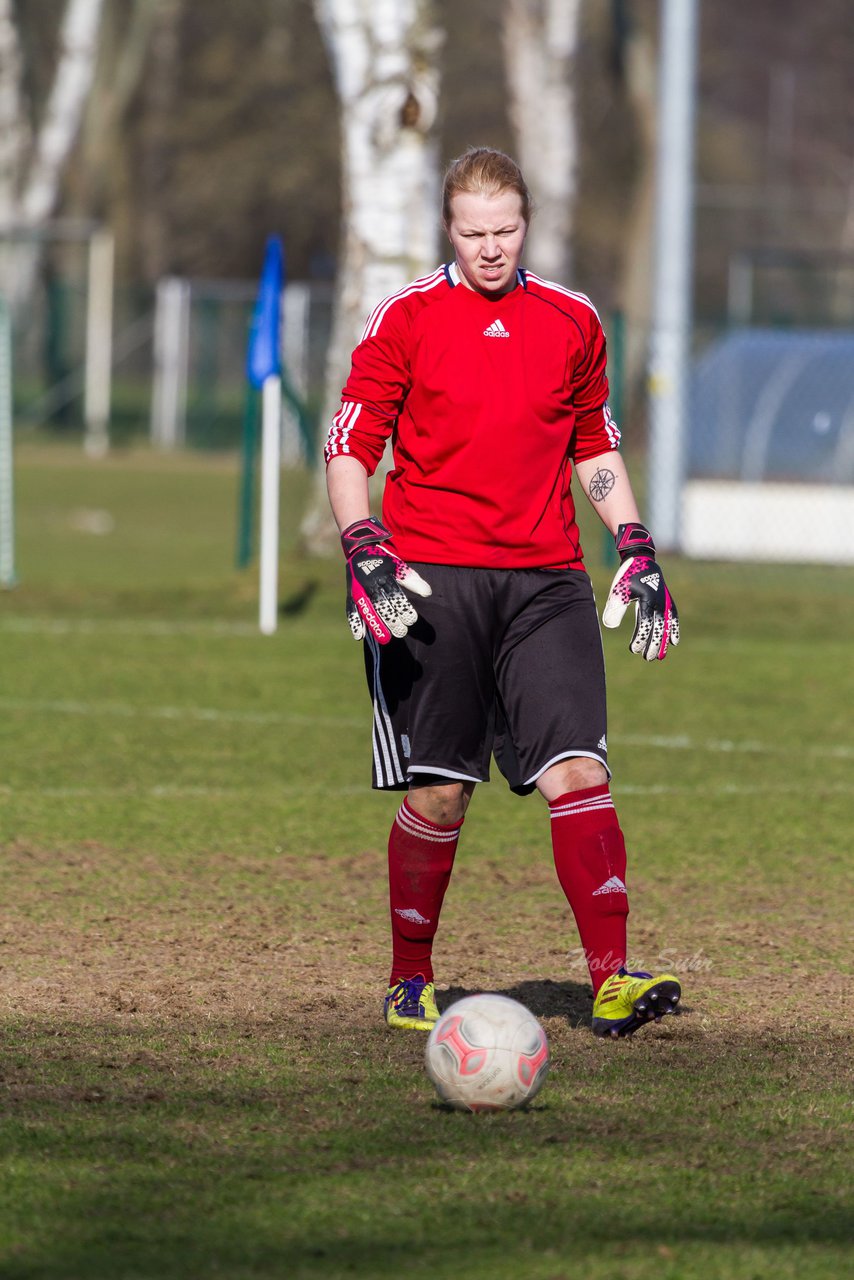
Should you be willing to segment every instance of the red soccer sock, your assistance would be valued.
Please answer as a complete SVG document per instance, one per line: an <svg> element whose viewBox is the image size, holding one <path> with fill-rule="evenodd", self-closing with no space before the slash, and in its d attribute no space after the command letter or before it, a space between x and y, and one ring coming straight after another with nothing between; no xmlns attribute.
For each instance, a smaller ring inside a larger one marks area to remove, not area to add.
<svg viewBox="0 0 854 1280"><path fill-rule="evenodd" d="M432 948L444 897L452 870L462 819L452 826L438 825L417 814L405 799L391 828L388 850L390 905L392 930L393 956L390 984L421 974L428 981L433 981Z"/></svg>
<svg viewBox="0 0 854 1280"><path fill-rule="evenodd" d="M604 785L568 793L550 803L553 851L558 878L575 917L593 985L594 997L606 979L624 965L626 961L628 900L625 883L626 867L625 845L608 786Z"/></svg>

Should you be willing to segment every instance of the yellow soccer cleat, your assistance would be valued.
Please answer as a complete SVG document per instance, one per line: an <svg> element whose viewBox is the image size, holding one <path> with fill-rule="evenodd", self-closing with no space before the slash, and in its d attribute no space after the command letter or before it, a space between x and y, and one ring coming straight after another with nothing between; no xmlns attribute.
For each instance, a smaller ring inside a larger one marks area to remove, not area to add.
<svg viewBox="0 0 854 1280"><path fill-rule="evenodd" d="M666 974L655 977L645 972L631 972L621 969L607 979L596 996L593 1009L592 1029L596 1036L617 1038L629 1035L649 1021L659 1021L664 1015L675 1013L681 996L681 984L675 976Z"/></svg>
<svg viewBox="0 0 854 1280"><path fill-rule="evenodd" d="M411 978L405 978L388 988L384 1001L384 1017L389 1027L430 1031L438 1020L439 1013L435 1000L435 990L433 982L426 982L421 974Z"/></svg>

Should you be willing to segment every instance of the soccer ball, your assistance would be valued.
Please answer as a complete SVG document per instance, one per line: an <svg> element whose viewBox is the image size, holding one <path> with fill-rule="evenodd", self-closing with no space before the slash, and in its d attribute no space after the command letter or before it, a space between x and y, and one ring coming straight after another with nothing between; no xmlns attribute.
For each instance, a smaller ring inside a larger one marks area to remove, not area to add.
<svg viewBox="0 0 854 1280"><path fill-rule="evenodd" d="M454 1108L476 1112L518 1108L530 1102L542 1087L549 1068L549 1051L545 1032L533 1014L518 1001L495 994L478 994L460 999L447 1009L430 1032L426 1048L426 1069L442 1100Z"/></svg>

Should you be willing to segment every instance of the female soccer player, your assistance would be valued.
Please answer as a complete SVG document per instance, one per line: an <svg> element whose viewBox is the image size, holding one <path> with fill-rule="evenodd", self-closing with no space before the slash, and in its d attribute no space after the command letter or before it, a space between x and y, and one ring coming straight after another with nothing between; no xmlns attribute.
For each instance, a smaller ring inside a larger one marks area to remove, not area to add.
<svg viewBox="0 0 854 1280"><path fill-rule="evenodd" d="M455 259L381 301L368 318L326 445L328 489L347 564L349 622L363 649L373 704L373 785L407 791L388 840L393 963L383 1009L388 1026L429 1030L437 1018L431 951L467 805L478 782L488 779L492 753L514 792L538 791L549 805L556 872L576 920L594 988L593 1031L618 1038L675 1009L681 996L675 976L626 972L626 850L609 788L604 662L593 594L583 563L571 486L572 474L615 539L621 562L602 615L605 626L617 626L630 602L637 606L631 650L650 661L662 659L679 638L677 612L657 562L652 537L641 522L607 402L605 341L598 315L586 296L540 278L520 267L533 205L517 163L499 151L475 147L451 163L443 181L443 222ZM391 436L394 465L385 482L381 522L371 515L368 483Z"/></svg>

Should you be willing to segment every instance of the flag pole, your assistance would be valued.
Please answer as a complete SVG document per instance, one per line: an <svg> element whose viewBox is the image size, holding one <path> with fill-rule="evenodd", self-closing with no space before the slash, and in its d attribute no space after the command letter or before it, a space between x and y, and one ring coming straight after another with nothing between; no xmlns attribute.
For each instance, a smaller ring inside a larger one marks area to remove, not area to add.
<svg viewBox="0 0 854 1280"><path fill-rule="evenodd" d="M262 391L262 417L259 608L259 628L264 635L276 633L278 617L278 572L279 500L282 399L281 358L281 320L284 259L281 238L271 235L267 241L260 285L252 321L247 359L247 375L251 384Z"/></svg>
<svg viewBox="0 0 854 1280"><path fill-rule="evenodd" d="M258 397L255 388L250 385L246 391L244 402L241 457L240 489L238 503L238 531L236 555L236 565L238 569L245 569L252 559L253 546L255 497L255 469L258 440Z"/></svg>
<svg viewBox="0 0 854 1280"><path fill-rule="evenodd" d="M278 560L280 453L282 397L281 377L272 373L264 381L262 388L262 452L260 547L259 627L263 635L271 635L277 630L278 602Z"/></svg>

